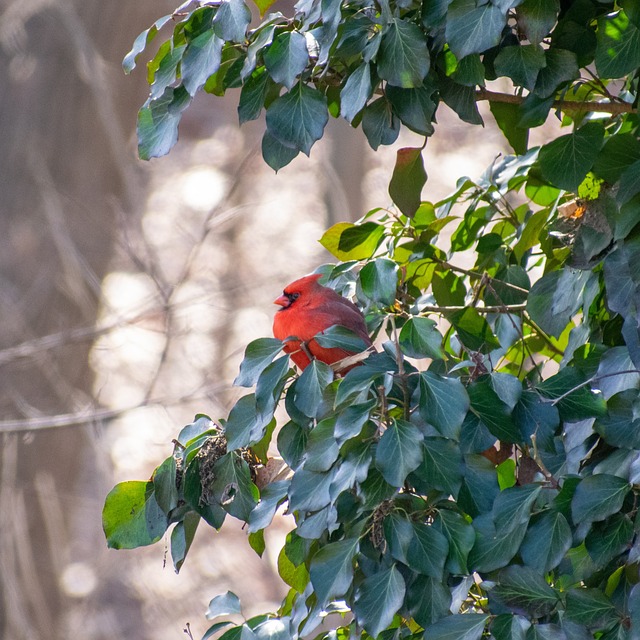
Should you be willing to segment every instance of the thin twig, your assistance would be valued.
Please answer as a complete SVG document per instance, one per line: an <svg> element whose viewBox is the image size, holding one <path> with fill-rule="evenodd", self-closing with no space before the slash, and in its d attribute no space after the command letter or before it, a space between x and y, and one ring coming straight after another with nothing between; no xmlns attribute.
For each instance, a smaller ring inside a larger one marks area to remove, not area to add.
<svg viewBox="0 0 640 640"><path fill-rule="evenodd" d="M640 370L636 369L629 370L626 370L593 376L585 381L579 384L551 401L551 405L554 406L576 391L597 381L611 377L614 377L619 375L640 374Z"/></svg>
<svg viewBox="0 0 640 640"><path fill-rule="evenodd" d="M517 313L526 310L526 303L521 304L488 306L480 307L473 307L476 312L483 313ZM425 306L421 308L422 313L445 313L462 311L471 307L463 305L461 306Z"/></svg>

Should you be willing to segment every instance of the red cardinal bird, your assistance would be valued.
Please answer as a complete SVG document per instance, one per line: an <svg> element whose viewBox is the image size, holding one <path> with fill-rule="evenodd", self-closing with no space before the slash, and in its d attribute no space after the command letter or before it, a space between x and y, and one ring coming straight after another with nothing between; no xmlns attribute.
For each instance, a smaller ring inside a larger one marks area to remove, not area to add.
<svg viewBox="0 0 640 640"><path fill-rule="evenodd" d="M349 329L362 339L367 346L372 345L362 313L354 304L331 289L318 284L321 274L313 274L299 279L285 287L283 294L273 302L283 307L275 314L273 328L274 336L281 341L289 337L294 337L300 339L287 342L284 347L285 352L290 353L293 360L300 369L304 369L310 362L310 358L299 342L305 343L307 351L315 358L330 365L355 353L339 348L322 348L312 337L334 325L340 325ZM339 373L345 373L356 365L343 368Z"/></svg>

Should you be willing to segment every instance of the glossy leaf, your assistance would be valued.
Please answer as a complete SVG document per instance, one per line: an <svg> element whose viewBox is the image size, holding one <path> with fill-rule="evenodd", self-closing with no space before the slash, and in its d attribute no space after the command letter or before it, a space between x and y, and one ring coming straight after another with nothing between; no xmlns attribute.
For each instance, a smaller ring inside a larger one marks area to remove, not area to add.
<svg viewBox="0 0 640 640"><path fill-rule="evenodd" d="M393 86L408 88L419 87L430 69L430 59L425 36L417 26L407 21L399 19L393 19L383 33L377 60L377 71L379 76Z"/></svg>
<svg viewBox="0 0 640 640"><path fill-rule="evenodd" d="M295 31L286 31L278 36L264 54L264 63L269 73L275 82L282 84L288 89L292 89L298 77L307 66L309 59L306 40L302 33Z"/></svg>
<svg viewBox="0 0 640 640"><path fill-rule="evenodd" d="M624 480L616 476L604 474L585 477L577 487L571 503L571 513L575 523L601 521L620 510L625 497L630 489L629 484Z"/></svg>
<svg viewBox="0 0 640 640"><path fill-rule="evenodd" d="M484 628L489 617L488 614L470 613L448 616L443 618L434 624L425 629L424 640L480 640L483 634Z"/></svg>
<svg viewBox="0 0 640 640"><path fill-rule="evenodd" d="M421 446L423 438L422 434L417 427L408 422L398 420L392 425L388 426L378 444L375 461L378 468L387 482L392 486L401 487L409 473L418 467L422 461L423 452Z"/></svg>
<svg viewBox="0 0 640 640"><path fill-rule="evenodd" d="M389 184L389 193L394 202L403 213L410 217L414 215L420 205L422 188L426 183L427 177L420 148L403 148L398 150L396 162L391 180Z"/></svg>
<svg viewBox="0 0 640 640"><path fill-rule="evenodd" d="M354 559L358 551L360 541L356 538L351 538L329 544L321 548L312 558L310 568L310 576L311 582L320 603L326 603L335 598L344 595L350 587L353 580Z"/></svg>
<svg viewBox="0 0 640 640"><path fill-rule="evenodd" d="M410 318L403 326L400 332L399 337L400 346L405 354L410 357L417 358L422 358L429 357L435 359L442 359L444 356L442 345L443 338L436 327L436 323L432 319L415 316Z"/></svg>

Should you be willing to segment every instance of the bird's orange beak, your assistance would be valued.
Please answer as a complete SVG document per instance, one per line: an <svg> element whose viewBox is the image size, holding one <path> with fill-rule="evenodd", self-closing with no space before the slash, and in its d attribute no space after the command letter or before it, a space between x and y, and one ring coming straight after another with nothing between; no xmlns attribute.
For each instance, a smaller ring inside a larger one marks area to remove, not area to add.
<svg viewBox="0 0 640 640"><path fill-rule="evenodd" d="M285 308L289 306L291 302L289 298L285 295L283 294L275 300L274 299L274 304L281 306Z"/></svg>

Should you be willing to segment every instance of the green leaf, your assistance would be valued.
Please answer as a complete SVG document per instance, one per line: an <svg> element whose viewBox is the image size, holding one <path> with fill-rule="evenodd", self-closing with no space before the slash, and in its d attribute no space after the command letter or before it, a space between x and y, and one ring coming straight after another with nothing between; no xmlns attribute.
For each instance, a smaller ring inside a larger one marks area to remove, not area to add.
<svg viewBox="0 0 640 640"><path fill-rule="evenodd" d="M185 447L195 440L209 432L213 432L216 431L216 426L207 415L197 415L193 423L191 423L183 428L178 435L177 441Z"/></svg>
<svg viewBox="0 0 640 640"><path fill-rule="evenodd" d="M282 349L282 342L274 338L260 338L251 342L246 348L243 361L241 362L239 374L233 384L237 386L250 387L255 384L263 370L272 362L274 358Z"/></svg>
<svg viewBox="0 0 640 640"><path fill-rule="evenodd" d="M394 202L405 215L409 217L414 215L420 205L422 188L426 183L427 177L420 148L402 148L397 151L397 156L392 178L389 185L389 193Z"/></svg>
<svg viewBox="0 0 640 640"><path fill-rule="evenodd" d="M623 205L640 192L640 159L624 170L620 178L620 182L618 191L616 195L616 200L618 204Z"/></svg>
<svg viewBox="0 0 640 640"><path fill-rule="evenodd" d="M287 549L285 545L281 550L278 556L277 564L278 570L278 574L285 583L300 593L303 593L309 581L309 575L306 565L303 563L296 565L290 558L286 552Z"/></svg>
<svg viewBox="0 0 640 640"><path fill-rule="evenodd" d="M444 359L444 352L442 347L443 337L437 329L435 321L421 317L415 316L410 318L403 326L399 335L399 340L401 348L404 354L413 358L423 358Z"/></svg>
<svg viewBox="0 0 640 640"><path fill-rule="evenodd" d="M177 506L179 497L176 480L176 459L172 456L164 461L153 473L152 479L156 501L165 514L169 515L172 510Z"/></svg>
<svg viewBox="0 0 640 640"><path fill-rule="evenodd" d="M483 634L484 628L489 617L489 614L469 613L448 616L443 618L434 624L425 629L424 640L480 640Z"/></svg>
<svg viewBox="0 0 640 640"><path fill-rule="evenodd" d="M290 480L280 480L269 484L261 490L260 501L252 511L248 519L249 529L249 533L255 533L269 526L278 508L287 497L287 493L290 485Z"/></svg>
<svg viewBox="0 0 640 640"><path fill-rule="evenodd" d="M184 519L176 524L171 533L171 556L175 571L179 573L195 536L196 531L200 521L200 515L191 511L185 515Z"/></svg>
<svg viewBox="0 0 640 640"><path fill-rule="evenodd" d="M190 507L196 511L212 528L219 529L222 525L226 516L224 509L219 505L208 486L203 490L202 482L203 483L201 463L203 459L199 456L195 456L187 467L184 475L183 490L185 500Z"/></svg>
<svg viewBox="0 0 640 640"><path fill-rule="evenodd" d="M248 121L254 120L258 118L261 112L270 89L275 86L269 75L264 67L260 67L249 76L245 81L240 94L238 109L239 123L241 125Z"/></svg>
<svg viewBox="0 0 640 640"><path fill-rule="evenodd" d="M540 169L544 178L553 185L573 192L577 192L578 187L593 165L602 145L604 134L604 130L601 124L596 122L589 122L570 134L562 136L543 146L539 153L539 161Z"/></svg>
<svg viewBox="0 0 640 640"><path fill-rule="evenodd" d="M175 88L167 87L164 92L159 98L148 102L139 110L137 124L138 150L139 157L144 160L148 160L153 157L160 157L167 154L178 140L178 127L183 111L190 105L191 97L183 86Z"/></svg>
<svg viewBox="0 0 640 640"><path fill-rule="evenodd" d="M380 145L389 145L394 143L399 135L400 127L400 119L393 113L390 102L383 96L377 99L371 103L364 109L362 119L362 128L372 149L377 150Z"/></svg>
<svg viewBox="0 0 640 640"><path fill-rule="evenodd" d="M417 489L426 493L435 489L440 490L457 497L461 486L463 471L463 462L459 447L454 441L449 439L430 436L425 438L424 442L422 463L416 469L409 479Z"/></svg>
<svg viewBox="0 0 640 640"><path fill-rule="evenodd" d="M515 613L532 616L538 618L549 614L558 603L559 599L558 594L546 582L541 574L528 567L513 565L501 571L498 577L498 583L490 592L490 601L495 600Z"/></svg>
<svg viewBox="0 0 640 640"><path fill-rule="evenodd" d="M470 405L467 391L459 379L455 378L444 377L432 372L427 371L420 374L420 379L419 383L420 395L419 411L424 420L435 427L444 437L458 439L463 421Z"/></svg>
<svg viewBox="0 0 640 640"><path fill-rule="evenodd" d="M354 560L359 548L359 538L349 538L337 542L331 543L321 548L312 558L309 571L312 585L320 605L323 606L334 598L342 596L350 589L353 580Z"/></svg>
<svg viewBox="0 0 640 640"><path fill-rule="evenodd" d="M461 342L468 348L474 351L490 350L501 347L486 319L470 306L465 309L448 314L447 318L454 327Z"/></svg>
<svg viewBox="0 0 640 640"><path fill-rule="evenodd" d="M446 509L440 509L433 523L433 527L445 536L448 542L449 549L445 567L452 575L467 575L469 572L467 565L467 560L469 553L474 546L475 538L475 532L472 526L467 522L463 516L453 511Z"/></svg>
<svg viewBox="0 0 640 640"><path fill-rule="evenodd" d="M531 626L531 622L523 616L508 614L499 614L493 620L490 628L492 637L496 640L526 640L527 636L526 632Z"/></svg>
<svg viewBox="0 0 640 640"><path fill-rule="evenodd" d="M260 12L261 18L266 12L277 0L252 0Z"/></svg>
<svg viewBox="0 0 640 640"><path fill-rule="evenodd" d="M577 588L568 590L566 596L566 609L565 614L568 619L590 627L602 627L607 626L619 619L616 609L612 602L599 589L591 589Z"/></svg>
<svg viewBox="0 0 640 640"><path fill-rule="evenodd" d="M420 86L429 71L430 65L430 58L425 36L419 27L409 22L394 17L383 32L379 51L377 57L377 71L379 76L393 86L408 88L412 88Z"/></svg>
<svg viewBox="0 0 640 640"><path fill-rule="evenodd" d="M224 41L216 36L213 31L208 30L196 37L188 44L181 61L181 73L183 85L192 97L204 85L207 79L219 69Z"/></svg>
<svg viewBox="0 0 640 640"><path fill-rule="evenodd" d="M391 306L395 302L398 274L398 266L394 261L384 258L379 258L372 262L368 262L361 270L359 276L359 287L362 293L368 298L384 307Z"/></svg>
<svg viewBox="0 0 640 640"><path fill-rule="evenodd" d="M364 107L372 94L371 71L369 63L362 63L350 74L340 92L340 110L341 114L347 121L351 123L355 117Z"/></svg>
<svg viewBox="0 0 640 640"><path fill-rule="evenodd" d="M329 418L319 421L309 434L307 441L307 449L304 467L308 470L315 471L328 471L329 469L338 458L339 450L338 444L334 435L334 428L336 420L335 416L330 416Z"/></svg>
<svg viewBox="0 0 640 640"><path fill-rule="evenodd" d="M422 574L438 579L442 579L445 561L448 553L448 542L446 537L437 529L432 526L420 523L413 523L413 534L407 550L408 565L414 570Z"/></svg>
<svg viewBox="0 0 640 640"><path fill-rule="evenodd" d="M266 50L263 57L265 65L274 81L290 89L294 86L298 77L305 69L309 61L309 56L305 36L297 31L287 31L280 34Z"/></svg>
<svg viewBox="0 0 640 640"><path fill-rule="evenodd" d="M630 548L634 535L634 526L631 520L626 514L616 513L604 522L595 524L585 538L585 545L594 564L598 567L604 567L612 560L619 556Z"/></svg>
<svg viewBox="0 0 640 640"><path fill-rule="evenodd" d="M521 45L509 46L502 48L496 57L494 63L496 73L500 76L510 77L515 84L526 88L532 90L535 84L540 70L546 65L545 54L544 50L538 44L530 44L528 45Z"/></svg>
<svg viewBox="0 0 640 640"><path fill-rule="evenodd" d="M451 603L451 595L448 589L444 586L440 580L424 575L418 575L416 579L412 582L407 594L407 604L409 613L419 625L425 628L448 614Z"/></svg>
<svg viewBox="0 0 640 640"><path fill-rule="evenodd" d="M484 379L473 383L466 388L470 399L470 411L474 413L495 437L502 441L513 443L522 442L522 434L512 419L509 406L502 401L490 385L488 380Z"/></svg>
<svg viewBox="0 0 640 640"><path fill-rule="evenodd" d="M337 258L342 261L353 260L366 260L372 257L382 241L385 231L384 227L374 222L366 222L358 225L342 222L334 225L325 232L320 240L320 244Z"/></svg>
<svg viewBox="0 0 640 640"><path fill-rule="evenodd" d="M247 28L251 20L251 12L243 0L222 0L219 5L215 16L213 20L213 28L216 35L225 41L240 42L244 42Z"/></svg>
<svg viewBox="0 0 640 640"><path fill-rule="evenodd" d="M597 43L595 58L596 70L601 78L618 78L627 74L636 69L640 64L640 30L628 18L624 11L620 11L602 17L598 20Z"/></svg>
<svg viewBox="0 0 640 640"><path fill-rule="evenodd" d="M375 462L377 467L381 472L386 481L392 486L399 487L403 485L408 474L419 466L422 461L423 454L421 444L424 436L414 424L399 420L392 425L388 426L378 443Z"/></svg>
<svg viewBox="0 0 640 640"><path fill-rule="evenodd" d="M258 441L262 435L262 431L268 420L260 416L256 407L255 394L250 394L240 398L231 410L227 421L225 425L225 434L227 441L229 450L237 449L241 447L245 447Z"/></svg>
<svg viewBox="0 0 640 640"><path fill-rule="evenodd" d="M499 44L501 34L506 22L506 11L502 11L499 7L491 3L477 6L475 0L454 0L449 6L445 31L445 35L451 49L455 56L459 60L473 53L483 53L487 50Z"/></svg>
<svg viewBox="0 0 640 640"><path fill-rule="evenodd" d="M623 172L631 165L640 159L640 141L635 134L627 133L622 133L608 137L594 164L593 170L599 176L605 179L608 183L613 184L619 180Z"/></svg>
<svg viewBox="0 0 640 640"><path fill-rule="evenodd" d="M475 544L469 555L468 561L470 571L488 572L507 566L516 554L524 537L526 530L526 523L510 527L496 527L492 520L490 514L483 514L474 519L473 524L476 534Z"/></svg>
<svg viewBox="0 0 640 640"><path fill-rule="evenodd" d="M109 548L122 549L131 549L152 544L158 541L164 534L168 527L168 518L156 501L153 482L135 481L118 483L110 492L106 498L102 514L102 524Z"/></svg>
<svg viewBox="0 0 640 640"><path fill-rule="evenodd" d="M440 95L442 99L451 109L455 111L462 120L471 124L483 125L484 123L477 106L475 88L470 86L459 84L445 77L440 77Z"/></svg>
<svg viewBox="0 0 640 640"><path fill-rule="evenodd" d="M541 98L546 98L554 94L563 83L577 79L579 76L579 67L576 54L572 51L556 48L552 48L545 51L545 56L546 66L540 69L533 92Z"/></svg>
<svg viewBox="0 0 640 640"><path fill-rule="evenodd" d="M301 375L296 386L296 393L294 397L294 402L296 406L304 415L315 418L320 410L324 391L327 386L333 379L333 372L330 366L318 360L312 360L310 364L305 368Z"/></svg>
<svg viewBox="0 0 640 640"><path fill-rule="evenodd" d="M519 106L505 103L494 102L490 102L489 107L499 127L515 152L521 155L527 152L528 138L529 129L518 126L520 118L520 111Z"/></svg>
<svg viewBox="0 0 640 640"><path fill-rule="evenodd" d="M209 621L221 616L236 615L241 615L242 613L240 601L237 595L231 591L227 591L226 593L216 596L210 601L205 615Z"/></svg>
<svg viewBox="0 0 640 640"><path fill-rule="evenodd" d="M560 4L559 0L526 0L517 6L517 18L519 27L524 33L532 44L539 44L550 32L557 20L560 9Z"/></svg>
<svg viewBox="0 0 640 640"><path fill-rule="evenodd" d="M577 486L571 502L571 509L572 517L575 523L591 522L600 521L617 512L621 509L624 499L631 488L626 481L616 476L605 474L599 474L586 477Z"/></svg>
<svg viewBox="0 0 640 640"><path fill-rule="evenodd" d="M380 571L364 579L357 589L355 597L354 612L360 624L371 637L376 637L391 624L394 616L403 604L405 592L405 583L398 569L393 565L388 569Z"/></svg>
<svg viewBox="0 0 640 640"><path fill-rule="evenodd" d="M634 406L638 396L636 388L616 395L608 401L607 414L598 418L594 424L594 430L603 437L606 442L611 446L629 449L640 449L640 418L634 418ZM637 381L637 374L630 374L635 375ZM631 369L632 365L627 368Z"/></svg>
<svg viewBox="0 0 640 640"><path fill-rule="evenodd" d="M543 514L530 525L521 547L520 554L525 564L540 572L545 573L558 566L572 545L572 534L571 529L566 519L560 512L548 512Z"/></svg>
<svg viewBox="0 0 640 640"><path fill-rule="evenodd" d="M217 460L213 467L214 480L211 487L212 492L225 510L234 517L247 522L251 512L257 504L259 496L259 491L252 481L248 464L236 452L229 452Z"/></svg>
<svg viewBox="0 0 640 640"><path fill-rule="evenodd" d="M266 130L262 139L262 154L265 161L276 172L280 169L289 164L299 153L298 149L287 147Z"/></svg>
<svg viewBox="0 0 640 640"><path fill-rule="evenodd" d="M308 156L314 143L322 137L326 125L328 121L327 100L323 94L300 81L294 88L277 99L268 107L266 114L266 122L269 133L284 145L303 152Z"/></svg>
<svg viewBox="0 0 640 640"><path fill-rule="evenodd" d="M346 327L339 325L333 325L319 334L314 338L318 345L324 348L338 348L355 353L361 352L367 349L367 345L361 337Z"/></svg>
<svg viewBox="0 0 640 640"><path fill-rule="evenodd" d="M336 423L334 433L339 443L342 444L347 440L358 435L369 418L371 412L377 405L376 400L373 399L365 403L348 406L338 414Z"/></svg>
<svg viewBox="0 0 640 640"><path fill-rule="evenodd" d="M385 89L385 95L391 104L395 113L400 118L401 122L411 130L420 135L429 136L435 131L432 123L437 105L432 98L433 90L425 85L412 89L404 89L387 85Z"/></svg>
<svg viewBox="0 0 640 640"><path fill-rule="evenodd" d="M298 469L291 480L291 485L289 491L289 509L291 512L296 511L318 511L328 505L331 501L329 489L333 479L333 473L321 473L305 470L307 469Z"/></svg>
<svg viewBox="0 0 640 640"><path fill-rule="evenodd" d="M139 34L136 38L131 49L124 58L122 64L125 73L128 74L136 67L136 60L138 56L155 37L160 29L168 22L172 19L172 14L168 14L159 19L148 29Z"/></svg>

